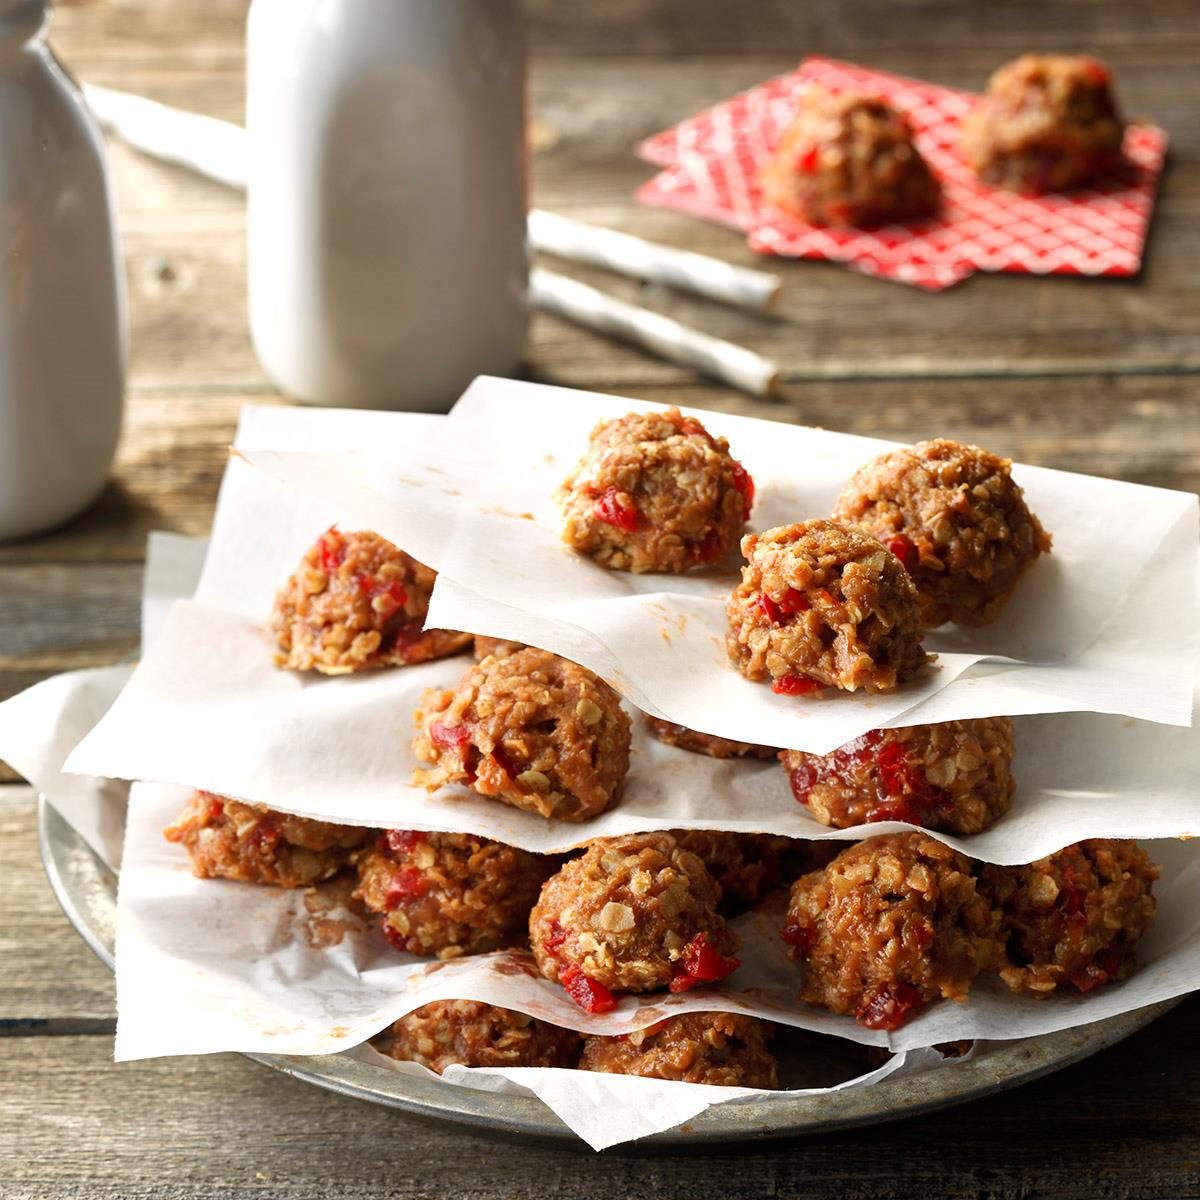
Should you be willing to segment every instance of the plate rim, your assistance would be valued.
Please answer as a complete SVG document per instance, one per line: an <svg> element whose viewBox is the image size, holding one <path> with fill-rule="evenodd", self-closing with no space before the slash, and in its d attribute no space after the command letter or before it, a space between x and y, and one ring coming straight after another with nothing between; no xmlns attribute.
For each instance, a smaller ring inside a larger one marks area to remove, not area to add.
<svg viewBox="0 0 1200 1200"><path fill-rule="evenodd" d="M1038 1037L988 1043L984 1052L942 1069L883 1081L871 1087L796 1098L737 1100L711 1107L681 1125L620 1146L667 1147L783 1138L839 1131L913 1117L1017 1087L1074 1064L1133 1035L1181 1002L1181 996L1113 1017ZM424 1117L495 1134L546 1139L585 1146L578 1135L536 1097L494 1093L432 1079L389 1072L343 1054L302 1056L243 1052L243 1056L270 1069L333 1092ZM42 792L37 794L37 833L42 866L57 902L83 941L110 971L115 971L116 910L118 878Z"/></svg>

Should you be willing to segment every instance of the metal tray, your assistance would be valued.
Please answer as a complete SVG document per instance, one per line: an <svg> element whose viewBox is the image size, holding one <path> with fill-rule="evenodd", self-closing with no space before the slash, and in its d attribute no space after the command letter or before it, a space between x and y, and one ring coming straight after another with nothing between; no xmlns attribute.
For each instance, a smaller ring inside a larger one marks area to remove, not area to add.
<svg viewBox="0 0 1200 1200"><path fill-rule="evenodd" d="M1051 1035L988 1045L970 1059L944 1069L881 1083L873 1087L804 1098L735 1102L711 1108L678 1128L641 1140L638 1145L663 1146L785 1137L873 1124L907 1117L958 1104L1026 1082L1072 1064L1133 1034L1178 1003L1173 1000L1106 1020ZM577 1141L572 1131L535 1098L492 1094L446 1083L394 1074L342 1056L296 1056L248 1054L249 1058L275 1070L329 1090L409 1112L498 1133ZM39 797L38 822L40 850L47 877L63 910L86 943L111 970L114 965L117 878L44 798Z"/></svg>

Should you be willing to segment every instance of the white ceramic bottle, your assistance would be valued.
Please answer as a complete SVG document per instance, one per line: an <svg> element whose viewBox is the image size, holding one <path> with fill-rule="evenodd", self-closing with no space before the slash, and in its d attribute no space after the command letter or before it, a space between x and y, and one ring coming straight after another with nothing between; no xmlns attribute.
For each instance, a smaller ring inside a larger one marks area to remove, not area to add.
<svg viewBox="0 0 1200 1200"><path fill-rule="evenodd" d="M76 86L44 42L49 8L42 0L0 0L0 541L38 533L65 522L89 506L103 488L115 453L122 418L126 333L124 278L114 233L114 211L101 136Z"/></svg>
<svg viewBox="0 0 1200 1200"><path fill-rule="evenodd" d="M252 0L247 35L248 267L250 325L259 361L280 388L298 400L329 405L435 411L447 408L476 374L510 374L520 360L526 331L525 51L519 0Z"/></svg>

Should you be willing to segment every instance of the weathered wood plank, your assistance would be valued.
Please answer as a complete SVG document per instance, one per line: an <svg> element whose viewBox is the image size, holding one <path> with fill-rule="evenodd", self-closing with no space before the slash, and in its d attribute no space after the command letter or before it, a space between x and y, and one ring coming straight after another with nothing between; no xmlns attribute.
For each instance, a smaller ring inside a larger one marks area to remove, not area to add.
<svg viewBox="0 0 1200 1200"><path fill-rule="evenodd" d="M987 62L1031 48L1071 52L1086 49L1118 55L1149 48L1169 52L1196 40L1194 6L1186 0L1159 0L1136 6L1075 0L1017 0L1001 6L969 6L949 0L909 0L901 9L886 0L873 0L847 5L830 0L799 5L783 0L764 0L732 10L723 0L525 0L534 54L584 59L634 55L684 57L700 55L744 56L779 53L782 47L795 47L795 53L930 54L953 52L987 56ZM246 0L214 0L198 8L191 0L158 0L153 4L81 3L59 6L54 33L59 44L103 62L157 57L167 67L181 61L215 66L240 54Z"/></svg>
<svg viewBox="0 0 1200 1200"><path fill-rule="evenodd" d="M79 566L33 565L3 572L0 588L0 672L15 666L47 666L78 654L96 654L100 659L130 651L127 639L139 620L138 594L141 586L141 572L135 564L112 566L89 563L81 576Z"/></svg>
<svg viewBox="0 0 1200 1200"><path fill-rule="evenodd" d="M64 917L43 875L37 847L34 798L29 788L7 785L0 787L0 877L3 881L3 919L0 923L0 959L5 964L0 974L0 1039L18 1032L47 1034L87 1027L111 1033L116 1015L112 975L90 952ZM0 1070L0 1096L11 1094L4 1070ZM5 1195L5 1176L0 1166L0 1195ZM0 1117L0 1139L9 1125ZM0 1151L0 1161L12 1157Z"/></svg>
<svg viewBox="0 0 1200 1200"><path fill-rule="evenodd" d="M586 58L640 54L679 57L702 54L742 55L775 53L782 46L796 47L796 53L899 53L935 55L948 50L989 55L989 61L1031 49L1070 52L1086 49L1118 55L1130 47L1170 47L1195 34L1195 13L1185 0L1160 0L1133 8L1075 0L1046 3L1030 0L989 6L966 5L949 0L912 0L901 6L881 0L846 5L833 0L797 4L784 0L764 0L732 9L718 0L623 0L597 4L564 3L560 0L527 0L534 49L541 54Z"/></svg>

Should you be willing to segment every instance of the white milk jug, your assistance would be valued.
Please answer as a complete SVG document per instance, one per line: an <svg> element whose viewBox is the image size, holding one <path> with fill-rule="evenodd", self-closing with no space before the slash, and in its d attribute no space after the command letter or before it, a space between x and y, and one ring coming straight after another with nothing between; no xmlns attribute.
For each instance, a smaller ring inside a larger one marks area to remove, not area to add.
<svg viewBox="0 0 1200 1200"><path fill-rule="evenodd" d="M122 419L126 334L124 276L116 245L112 199L101 136L77 88L45 43L49 7L41 0L0 0L0 541L38 533L65 522L85 509L102 491L115 454Z"/></svg>
<svg viewBox="0 0 1200 1200"><path fill-rule="evenodd" d="M519 0L252 0L247 34L248 270L250 324L256 351L265 370L282 390L301 401L329 405L434 411L447 408L477 373L510 374L520 361L526 330L524 42Z"/></svg>

